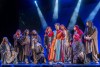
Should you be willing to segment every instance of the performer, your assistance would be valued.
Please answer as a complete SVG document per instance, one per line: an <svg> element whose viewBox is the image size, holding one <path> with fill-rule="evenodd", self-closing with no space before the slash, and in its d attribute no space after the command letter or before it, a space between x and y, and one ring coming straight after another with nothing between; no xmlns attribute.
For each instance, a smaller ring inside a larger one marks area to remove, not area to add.
<svg viewBox="0 0 100 67"><path fill-rule="evenodd" d="M31 49L30 41L29 30L27 28L24 32L23 38L22 36L23 41L21 45L23 46L23 54L24 56L25 62L27 65L30 61L30 47Z"/></svg>
<svg viewBox="0 0 100 67"><path fill-rule="evenodd" d="M80 26L76 25L74 27L74 34L79 34L79 35L82 40L83 32L79 27Z"/></svg>
<svg viewBox="0 0 100 67"><path fill-rule="evenodd" d="M0 46L1 58L2 63L4 64L8 64L13 63L17 64L17 52L15 52L12 46L8 40L8 38L7 37L3 37L3 39Z"/></svg>
<svg viewBox="0 0 100 67"><path fill-rule="evenodd" d="M55 49L55 61L58 62L63 62L63 60L61 60L61 39L63 34L61 29L60 31L60 24L58 23L55 24L56 32L56 36Z"/></svg>
<svg viewBox="0 0 100 67"><path fill-rule="evenodd" d="M23 62L23 52L22 48L23 48L21 44L21 36L22 38L21 30L19 28L14 35L13 37L14 41L14 48L15 50L18 54L17 58L18 62ZM19 51L20 51L20 52L19 53Z"/></svg>
<svg viewBox="0 0 100 67"><path fill-rule="evenodd" d="M80 60L81 63L85 63L85 54L83 42L82 43L83 31L78 27L80 26L76 25L74 27L74 35L77 34L79 35L79 41L82 46L83 46L82 49L83 53L81 55L83 54L83 58L81 59L77 60L79 61Z"/></svg>
<svg viewBox="0 0 100 67"><path fill-rule="evenodd" d="M37 39L39 43L42 43L41 38L38 34L36 30L32 30L31 36L31 40L33 39ZM31 41L31 42L32 42L33 41Z"/></svg>
<svg viewBox="0 0 100 67"><path fill-rule="evenodd" d="M61 25L60 26L60 27L63 33L62 39L61 50L61 54L62 56L61 57L63 62L71 62L71 46L70 48L71 37L69 32L65 27L63 24Z"/></svg>
<svg viewBox="0 0 100 67"><path fill-rule="evenodd" d="M36 30L32 30L31 35L31 55L33 55L34 51L33 52L34 46L34 40L37 39L39 43L41 43L41 39ZM34 56L32 56L33 61L34 60Z"/></svg>
<svg viewBox="0 0 100 67"><path fill-rule="evenodd" d="M78 63L78 60L85 62L82 60L84 60L84 56L83 52L84 52L83 44L81 43L80 36L79 34L74 34L73 37L72 47L73 57L73 62L74 64Z"/></svg>
<svg viewBox="0 0 100 67"><path fill-rule="evenodd" d="M53 40L50 47L49 58L48 57L49 60L49 64L53 64L51 63L55 62L55 49L56 37L56 31L57 30L53 31L54 35Z"/></svg>
<svg viewBox="0 0 100 67"><path fill-rule="evenodd" d="M50 58L50 47L52 43L54 34L51 28L52 27L47 27L45 32L44 39L45 46L47 50L48 58L49 62L50 61L49 56Z"/></svg>
<svg viewBox="0 0 100 67"><path fill-rule="evenodd" d="M33 56L34 62L35 64L40 63L46 63L46 60L44 55L44 51L42 46L38 41L37 39L34 39L34 43Z"/></svg>
<svg viewBox="0 0 100 67"><path fill-rule="evenodd" d="M86 41L85 42L85 48L87 56L88 62L90 62L90 58L89 54L92 54L92 58L94 62L95 61L98 65L99 61L98 63L98 56L97 58L98 52L98 32L96 28L91 21L87 21L86 26L85 32L84 33L84 37Z"/></svg>

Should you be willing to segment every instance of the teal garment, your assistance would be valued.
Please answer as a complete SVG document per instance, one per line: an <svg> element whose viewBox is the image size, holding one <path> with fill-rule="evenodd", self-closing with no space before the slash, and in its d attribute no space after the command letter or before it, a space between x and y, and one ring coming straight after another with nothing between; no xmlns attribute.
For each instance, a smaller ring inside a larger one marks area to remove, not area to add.
<svg viewBox="0 0 100 67"><path fill-rule="evenodd" d="M52 31L54 32L54 39L56 36L56 30Z"/></svg>
<svg viewBox="0 0 100 67"><path fill-rule="evenodd" d="M56 49L55 47L56 53L55 61L56 59L56 61L60 61L60 50L61 44L61 40L56 40L56 45L55 43Z"/></svg>

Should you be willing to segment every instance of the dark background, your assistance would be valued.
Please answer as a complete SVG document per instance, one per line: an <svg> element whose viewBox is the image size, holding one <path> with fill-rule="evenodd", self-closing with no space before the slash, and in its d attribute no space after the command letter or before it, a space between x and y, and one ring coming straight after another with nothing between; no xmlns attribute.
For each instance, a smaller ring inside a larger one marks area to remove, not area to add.
<svg viewBox="0 0 100 67"><path fill-rule="evenodd" d="M36 29L41 37L43 38L44 32L44 31L42 27L40 19L38 15L38 13L36 7L34 3L34 0L0 0L0 41L1 43L2 37L7 36L12 44L13 44L13 35L17 29L21 29L22 31L27 28L31 30ZM78 0L59 0L59 17L57 21L59 23L63 24L67 27L69 23L69 21L77 4ZM80 26L80 27L84 32L85 25L84 25L85 23L87 18L92 11L95 7L98 4L99 0L83 0L81 4L81 5L78 18L76 24ZM39 7L40 8L43 15L48 25L52 27L53 31L54 29L54 24L52 16L53 16L54 5L54 1L56 0L37 0ZM99 26L100 28L100 9L99 11L95 17L93 21L94 25L97 27L99 34L98 39L100 45L100 31ZM100 47L99 45L99 49L100 51Z"/></svg>

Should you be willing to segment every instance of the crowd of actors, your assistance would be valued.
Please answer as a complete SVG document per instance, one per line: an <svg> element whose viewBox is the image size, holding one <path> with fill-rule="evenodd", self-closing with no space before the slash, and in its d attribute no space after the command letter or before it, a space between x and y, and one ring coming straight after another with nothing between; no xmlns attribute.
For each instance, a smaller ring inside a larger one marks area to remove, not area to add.
<svg viewBox="0 0 100 67"><path fill-rule="evenodd" d="M46 58L44 54L44 50L43 46L41 42L41 38L38 34L36 30L34 30L30 33L28 29L27 29L22 33L20 29L17 30L13 37L14 41L14 47L12 46L7 37L3 37L3 39L0 46L1 60L3 64L9 64L13 63L17 64L19 62L23 63L24 61L26 64L31 63L37 64L40 63L46 63L47 61L51 64L56 63L69 63L74 64L83 63L81 64L90 63L92 61L93 61L98 64L100 62L98 62L99 60L97 54L98 56L98 32L96 28L91 21L87 21L86 23L86 27L84 32L80 29L78 25L75 25L73 29L74 31L73 35L63 24L56 23L55 25L55 29L57 29L53 31L52 28L48 26L45 31L44 38L44 43L46 50L47 48L47 60Z"/></svg>

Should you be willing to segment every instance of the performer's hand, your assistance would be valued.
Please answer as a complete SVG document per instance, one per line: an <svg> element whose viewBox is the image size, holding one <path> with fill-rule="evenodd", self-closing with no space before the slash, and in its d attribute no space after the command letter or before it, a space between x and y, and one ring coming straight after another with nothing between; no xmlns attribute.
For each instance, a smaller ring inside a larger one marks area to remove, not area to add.
<svg viewBox="0 0 100 67"><path fill-rule="evenodd" d="M87 36L83 36L85 37L83 38L87 40Z"/></svg>
<svg viewBox="0 0 100 67"><path fill-rule="evenodd" d="M85 38L86 40L90 40L89 36L86 36Z"/></svg>
<svg viewBox="0 0 100 67"><path fill-rule="evenodd" d="M85 37L86 40L88 40L88 37Z"/></svg>
<svg viewBox="0 0 100 67"><path fill-rule="evenodd" d="M91 40L91 36L90 38L88 35L87 40Z"/></svg>

